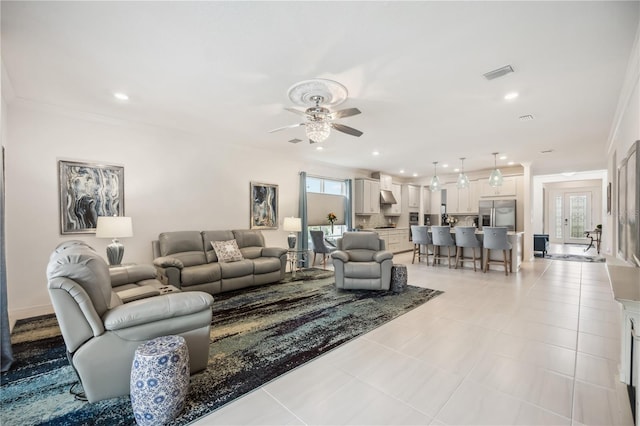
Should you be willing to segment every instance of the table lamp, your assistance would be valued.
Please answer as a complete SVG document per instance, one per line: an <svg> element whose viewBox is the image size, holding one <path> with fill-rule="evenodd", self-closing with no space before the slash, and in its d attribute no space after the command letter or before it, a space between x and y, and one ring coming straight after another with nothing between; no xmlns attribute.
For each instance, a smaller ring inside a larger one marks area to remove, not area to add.
<svg viewBox="0 0 640 426"><path fill-rule="evenodd" d="M118 238L132 237L132 221L131 217L117 216L110 217L106 216L100 216L97 223L96 234L96 238L112 238L112 243L107 246L107 257L110 265L120 265L124 254L124 245L118 241Z"/></svg>
<svg viewBox="0 0 640 426"><path fill-rule="evenodd" d="M296 244L297 237L295 233L302 231L301 224L301 219L294 217L284 217L283 229L286 231L290 231L290 234L288 236L288 244L290 249L294 248Z"/></svg>

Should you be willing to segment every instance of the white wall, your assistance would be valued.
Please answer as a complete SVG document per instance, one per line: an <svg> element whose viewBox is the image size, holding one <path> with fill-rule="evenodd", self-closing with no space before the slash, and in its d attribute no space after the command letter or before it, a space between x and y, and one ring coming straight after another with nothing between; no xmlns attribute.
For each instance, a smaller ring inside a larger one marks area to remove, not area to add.
<svg viewBox="0 0 640 426"><path fill-rule="evenodd" d="M102 254L110 241L90 235L60 235L57 160L68 159L123 165L125 169L125 215L133 217L134 237L122 240L125 246L124 262L150 263L152 259L151 243L162 231L249 228L249 189L251 180L279 185L279 219L298 214L299 172L304 170L312 174L340 178L354 177L354 171L303 163L295 160L295 154L285 158L271 154L268 150L251 150L229 143L223 144L213 136L205 137L164 129L128 124L99 117L40 106L18 100L10 104L6 119L9 143L7 148L6 193L8 300L11 319L16 319L52 312L46 286L45 270L50 252L62 241L75 238L85 240ZM285 247L287 232L280 229L263 231L267 244Z"/></svg>
<svg viewBox="0 0 640 426"><path fill-rule="evenodd" d="M610 247L612 254L617 255L617 240L616 235L618 223L617 217L618 213L617 206L617 170L621 162L625 158L630 147L636 140L640 140L640 24L636 33L636 38L619 98L618 106L612 126L608 149L608 162L609 182L613 183L612 198L612 210L610 215L605 216L606 227L614 231L604 237L603 243Z"/></svg>

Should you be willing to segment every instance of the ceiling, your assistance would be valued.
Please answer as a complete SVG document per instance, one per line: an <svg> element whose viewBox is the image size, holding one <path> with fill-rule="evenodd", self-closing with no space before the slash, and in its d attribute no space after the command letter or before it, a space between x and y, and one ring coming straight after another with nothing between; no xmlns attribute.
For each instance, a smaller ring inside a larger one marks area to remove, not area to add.
<svg viewBox="0 0 640 426"><path fill-rule="evenodd" d="M432 175L434 160L457 167L464 156L466 171L493 167L492 151L508 156L497 164L505 167L507 161L530 162L534 174L605 169L608 139L640 17L640 2L272 2L1 2L2 59L6 90L8 76L12 101L37 102L149 125L169 127L203 135L212 140L280 152L303 161L317 161L345 167L375 170L398 176ZM365 133L359 138L333 131L320 152L308 143L288 144L291 138L305 139L303 127L268 134L268 130L300 122L300 117L282 109L294 106L287 96L288 89L297 82L315 78L334 79L347 87L350 97L335 109L357 107L363 114L338 120ZM488 82L482 74L510 63L516 72ZM114 99L113 92L126 92L130 98L127 102ZM520 95L515 100L505 101L504 94L515 90ZM522 121L518 117L533 114L534 120Z"/></svg>

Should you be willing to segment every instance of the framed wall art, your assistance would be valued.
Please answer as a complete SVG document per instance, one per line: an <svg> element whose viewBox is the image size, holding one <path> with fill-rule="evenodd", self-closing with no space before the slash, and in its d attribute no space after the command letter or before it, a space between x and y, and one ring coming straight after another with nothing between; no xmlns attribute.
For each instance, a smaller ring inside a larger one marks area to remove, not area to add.
<svg viewBox="0 0 640 426"><path fill-rule="evenodd" d="M279 198L278 189L278 185L254 182L250 182L250 229L278 229L278 204Z"/></svg>
<svg viewBox="0 0 640 426"><path fill-rule="evenodd" d="M120 166L58 160L61 234L95 233L98 216L124 216L124 167Z"/></svg>

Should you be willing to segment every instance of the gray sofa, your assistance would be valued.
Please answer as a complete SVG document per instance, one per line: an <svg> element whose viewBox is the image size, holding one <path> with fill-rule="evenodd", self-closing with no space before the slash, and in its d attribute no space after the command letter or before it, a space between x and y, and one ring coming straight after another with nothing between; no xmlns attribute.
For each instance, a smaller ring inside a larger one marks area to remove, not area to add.
<svg viewBox="0 0 640 426"><path fill-rule="evenodd" d="M182 231L161 233L158 240L153 242L154 264L163 283L174 286L184 291L203 291L213 294L277 282L284 278L287 258L287 250L283 248L265 247L264 237L259 230L219 230L217 231ZM242 260L230 262L219 262L212 245L212 241L229 241L235 240L242 255Z"/></svg>

